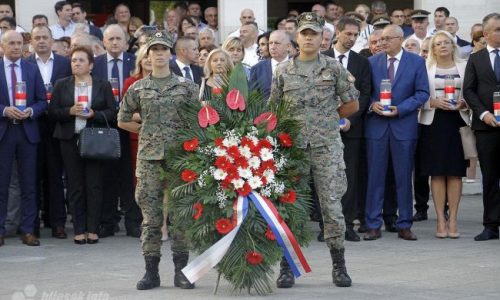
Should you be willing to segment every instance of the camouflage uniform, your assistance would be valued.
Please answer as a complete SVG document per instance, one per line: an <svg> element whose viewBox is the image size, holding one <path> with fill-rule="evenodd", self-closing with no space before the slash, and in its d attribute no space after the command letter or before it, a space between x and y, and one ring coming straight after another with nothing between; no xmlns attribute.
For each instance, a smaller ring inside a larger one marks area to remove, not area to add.
<svg viewBox="0 0 500 300"><path fill-rule="evenodd" d="M339 116L337 110L341 101L345 103L358 98L359 93L353 85L354 79L337 61L320 53L317 68L308 73L300 69L296 63L297 59L292 59L279 65L276 69L272 83L270 101L290 101L296 110L297 117L302 123L302 129L299 135L299 147L305 148L309 155L312 173L321 207L324 224L324 236L329 248L343 248L345 227L344 217L342 211L341 199L347 188L347 182L343 157L343 145L339 131Z"/></svg>
<svg viewBox="0 0 500 300"><path fill-rule="evenodd" d="M197 100L198 89L196 84L171 73L160 86L149 76L134 83L128 90L124 97L117 119L122 122L131 122L133 113L140 112L142 120L142 126L139 133L139 141L136 173L137 179L136 200L142 211L143 216L142 247L144 256L161 256L161 229L163 221L163 207L164 191L166 183L161 177L161 169L165 166L166 152L168 145L176 140L176 130L181 126L182 122L177 112L178 107L184 102ZM187 252L189 248L181 235L175 234L172 244L172 252Z"/></svg>

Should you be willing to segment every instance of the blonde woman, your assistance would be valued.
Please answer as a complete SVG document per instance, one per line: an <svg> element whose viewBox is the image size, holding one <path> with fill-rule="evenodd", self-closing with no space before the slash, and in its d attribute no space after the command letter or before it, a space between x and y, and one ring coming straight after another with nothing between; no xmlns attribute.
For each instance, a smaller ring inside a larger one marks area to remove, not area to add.
<svg viewBox="0 0 500 300"><path fill-rule="evenodd" d="M456 238L460 236L457 226L457 217L462 188L462 179L466 174L467 165L464 155L459 128L469 124L469 114L462 93L463 82L466 62L459 58L459 50L453 38L448 32L439 31L431 38L427 63L427 67L429 82L430 98L421 110L419 117L419 123L423 125L420 138L421 148L419 154L421 175L431 176L431 189L437 217L437 227L435 236L439 238ZM456 106L449 103L444 91L446 77L452 77L455 90L454 97L457 101ZM444 209L446 199L448 200L449 212L449 221L445 219Z"/></svg>
<svg viewBox="0 0 500 300"><path fill-rule="evenodd" d="M245 56L245 49L242 40L238 37L228 37L230 38L226 39L222 46L222 49L227 51L230 55L233 65L237 65L238 63L242 63L246 73L247 77L249 80L251 66L250 68L250 66L243 63L242 62Z"/></svg>
<svg viewBox="0 0 500 300"><path fill-rule="evenodd" d="M204 70L204 77L200 89L200 100L206 100L210 99L213 88L221 88L227 81L232 70L234 65L233 64L229 53L224 50L217 48L209 53L205 63Z"/></svg>

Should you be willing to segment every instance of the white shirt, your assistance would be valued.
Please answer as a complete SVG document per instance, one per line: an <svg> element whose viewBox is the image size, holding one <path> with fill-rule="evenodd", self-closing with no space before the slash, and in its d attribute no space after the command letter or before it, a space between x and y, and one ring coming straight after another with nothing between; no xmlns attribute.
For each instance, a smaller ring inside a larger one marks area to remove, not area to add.
<svg viewBox="0 0 500 300"><path fill-rule="evenodd" d="M240 28L238 28L238 29L230 33L227 37L227 38L234 37L240 37ZM264 30L258 29L258 35L260 35L266 32L262 31Z"/></svg>
<svg viewBox="0 0 500 300"><path fill-rule="evenodd" d="M335 58L336 60L340 62L340 58L339 57L340 55L344 55L345 56L342 61L342 64L345 69L347 69L348 62L350 51L350 50L344 53L340 53L340 51L336 48L334 48Z"/></svg>
<svg viewBox="0 0 500 300"><path fill-rule="evenodd" d="M62 27L59 23L53 24L55 25L50 26L50 28L52 32L52 36L55 41L55 39L59 39L62 37L71 37L71 35L73 35L75 28L75 24L72 22L71 21L67 27Z"/></svg>
<svg viewBox="0 0 500 300"><path fill-rule="evenodd" d="M397 59L394 62L394 76L396 79L397 70L399 66L403 52L403 49L401 49L399 53L395 56L393 57ZM387 55L387 68L389 68L390 63L389 58L390 60L391 56Z"/></svg>
<svg viewBox="0 0 500 300"><path fill-rule="evenodd" d="M272 73L274 77L274 72L276 68L279 64L288 60L289 59L288 55L285 59L280 62L279 62L273 58L271 58Z"/></svg>
<svg viewBox="0 0 500 300"><path fill-rule="evenodd" d="M493 51L498 48L496 48L494 48L489 45L486 46L486 47L489 54L492 70L494 70L494 64L496 55ZM479 118L482 122L484 118L484 116L490 111L484 111L484 112L480 114ZM499 53L500 56L500 51ZM497 49L499 49L500 50L500 48Z"/></svg>
<svg viewBox="0 0 500 300"><path fill-rule="evenodd" d="M85 118L75 117L75 133L79 134L80 133L82 129L86 127L87 121ZM92 98L92 86L88 86L88 102L87 107L90 108L91 108ZM76 105L78 102L78 89L75 86L74 96L74 100Z"/></svg>
<svg viewBox="0 0 500 300"><path fill-rule="evenodd" d="M35 58L44 82L44 84L50 83L51 77L52 77L53 69L54 56L52 52L51 52L50 56L47 61L48 62L43 62L39 55L35 53Z"/></svg>
<svg viewBox="0 0 500 300"><path fill-rule="evenodd" d="M175 61L179 67L184 77L187 79L186 76L186 70L183 69L186 67L188 67L189 72L192 80L194 81L194 78L190 65L187 65L181 62L180 60L176 59Z"/></svg>
<svg viewBox="0 0 500 300"><path fill-rule="evenodd" d="M22 80L22 79L21 58L14 62L13 62L4 56L3 61L4 59L4 69L8 91L9 98L9 102L11 106L14 106L14 100L12 96L13 92L12 88L11 73L11 66L9 66L13 63L16 65L15 70L17 82L23 81Z"/></svg>
<svg viewBox="0 0 500 300"><path fill-rule="evenodd" d="M258 46L255 42L251 47L247 48L245 48L245 55L243 60L242 63L245 64L249 65L251 67L258 63L259 61L259 57L257 54L257 50Z"/></svg>
<svg viewBox="0 0 500 300"><path fill-rule="evenodd" d="M414 39L418 41L419 43L419 45L421 48L423 41L426 37L430 36L428 32L425 38L424 36L424 39L421 39L414 33L415 34L413 34L406 39Z"/></svg>

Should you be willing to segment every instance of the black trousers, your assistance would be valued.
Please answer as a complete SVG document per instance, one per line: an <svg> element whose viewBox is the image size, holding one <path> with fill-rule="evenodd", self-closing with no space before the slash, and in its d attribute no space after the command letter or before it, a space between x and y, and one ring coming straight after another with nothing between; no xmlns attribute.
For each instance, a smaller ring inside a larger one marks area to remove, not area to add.
<svg viewBox="0 0 500 300"><path fill-rule="evenodd" d="M361 168L363 159L367 160L361 156L366 156L366 151L363 151L363 138L343 138L342 140L344 144L344 160L346 167L346 174L348 186L346 192L342 198L342 205L346 226L353 226L353 222L358 216L361 202L364 202L366 197L366 180L361 177L362 170Z"/></svg>
<svg viewBox="0 0 500 300"><path fill-rule="evenodd" d="M428 202L430 198L429 196L430 192L429 180L429 176L422 176L420 170L420 163L419 159L421 150L421 141L422 140L418 139L416 149L414 174L413 183L415 203L414 207L417 212L427 212L429 207ZM419 124L419 132L422 125Z"/></svg>
<svg viewBox="0 0 500 300"><path fill-rule="evenodd" d="M499 187L500 179L500 131L497 130L493 131L475 131L477 152L481 168L483 187L483 205L484 209L483 216L483 223L484 227L497 230L500 225L500 191Z"/></svg>
<svg viewBox="0 0 500 300"><path fill-rule="evenodd" d="M102 161L96 160L82 159L78 153L77 142L78 137L76 134L71 140L61 140L60 145L62 156L67 176L67 194L72 217L75 235L82 234L86 232L92 233L96 233L101 215L102 201L102 188L103 184L102 171Z"/></svg>
<svg viewBox="0 0 500 300"><path fill-rule="evenodd" d="M104 163L105 167L104 174L104 190L103 194L104 200L103 202L101 224L102 226L111 228L120 221L120 216L118 212L118 204L125 215L125 224L126 228L133 226L139 226L142 221L142 214L135 200L135 190L133 180L133 172L129 133L119 128L120 136L121 152L122 154L120 159L115 161L108 161Z"/></svg>

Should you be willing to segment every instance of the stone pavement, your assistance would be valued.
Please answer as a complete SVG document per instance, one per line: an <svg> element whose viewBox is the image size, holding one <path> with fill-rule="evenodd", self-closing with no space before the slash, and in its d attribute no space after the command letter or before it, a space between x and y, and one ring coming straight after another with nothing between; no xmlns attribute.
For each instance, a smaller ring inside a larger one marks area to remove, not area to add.
<svg viewBox="0 0 500 300"><path fill-rule="evenodd" d="M482 230L482 201L477 184L465 184L459 217L459 229L462 235L458 240L434 238L435 220L432 204L428 221L415 223L413 229L420 239L414 242L400 240L395 233L383 232L383 238L376 241L346 242L347 268L353 280L352 288L338 288L331 283L331 264L328 251L324 243L314 241L304 251L314 272L297 280L296 286L291 289L276 289L267 299L441 299L500 299L500 241L474 242L473 237ZM100 240L100 244L79 246L72 243L72 239L60 240L50 238L50 230L43 229L40 248L23 246L18 238L7 238L5 246L0 248L0 300L21 299L174 299L235 299L227 282L221 282L218 294L214 296L213 291L217 275L213 270L205 277L198 281L194 290L182 290L173 287L173 269L168 241L163 246L164 255L160 266L162 287L148 291L135 291L135 283L143 275L143 262L138 239L127 237L121 231L117 236ZM245 292L237 297L244 299L259 297L249 295ZM310 223L313 230L317 232L317 223Z"/></svg>

